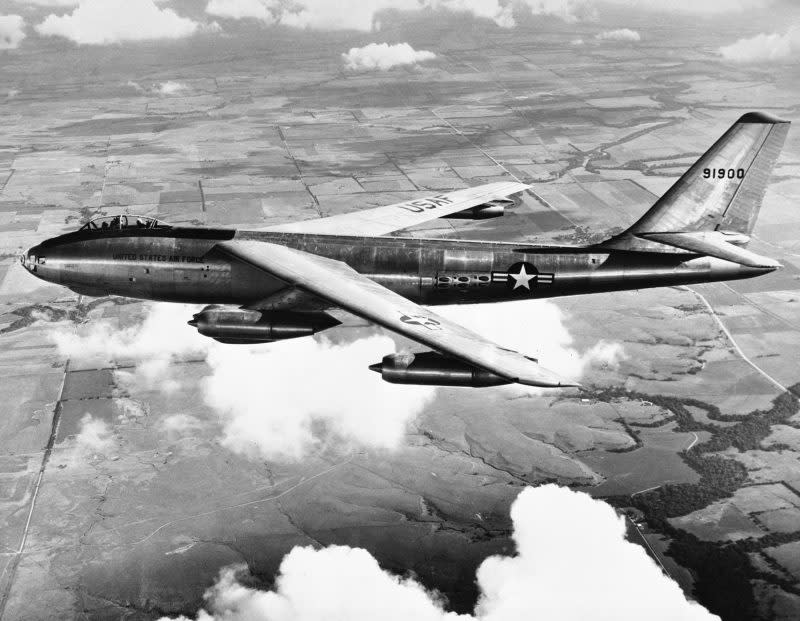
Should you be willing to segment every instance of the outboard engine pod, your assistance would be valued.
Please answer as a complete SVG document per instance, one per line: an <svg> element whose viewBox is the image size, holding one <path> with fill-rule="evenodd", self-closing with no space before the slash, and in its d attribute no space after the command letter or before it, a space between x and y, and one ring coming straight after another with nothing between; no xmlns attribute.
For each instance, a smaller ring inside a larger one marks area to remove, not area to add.
<svg viewBox="0 0 800 621"><path fill-rule="evenodd" d="M453 386L487 387L513 383L509 379L454 359L449 358L435 352L424 352L415 354L393 354L385 356L381 362L371 365L370 369L381 374L382 379L390 383Z"/></svg>
<svg viewBox="0 0 800 621"><path fill-rule="evenodd" d="M495 199L483 204L458 212L445 216L446 218L457 219L466 219L473 220L488 219L503 216L506 208L514 207L515 203L514 199L506 199Z"/></svg>
<svg viewBox="0 0 800 621"><path fill-rule="evenodd" d="M199 333L224 343L239 343L244 344L263 343L312 335L318 332L339 325L339 321L324 312L303 312L263 311L217 306L208 306L195 316L188 324L197 328Z"/></svg>

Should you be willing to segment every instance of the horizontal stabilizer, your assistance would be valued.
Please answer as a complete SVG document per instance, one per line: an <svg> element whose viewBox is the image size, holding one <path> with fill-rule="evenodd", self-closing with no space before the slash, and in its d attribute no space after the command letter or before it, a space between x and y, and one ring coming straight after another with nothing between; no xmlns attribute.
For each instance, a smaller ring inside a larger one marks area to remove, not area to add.
<svg viewBox="0 0 800 621"><path fill-rule="evenodd" d="M693 231L695 232L638 233L637 237L671 246L694 253L714 257L746 266L760 268L780 268L781 264L772 259L764 257L726 240L729 235L720 231ZM738 236L730 235L733 240L737 240Z"/></svg>

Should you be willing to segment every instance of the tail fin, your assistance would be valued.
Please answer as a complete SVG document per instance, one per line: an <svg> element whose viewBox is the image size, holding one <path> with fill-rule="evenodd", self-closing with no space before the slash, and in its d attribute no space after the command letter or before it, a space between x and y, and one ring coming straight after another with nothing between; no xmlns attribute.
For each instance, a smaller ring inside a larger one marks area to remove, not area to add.
<svg viewBox="0 0 800 621"><path fill-rule="evenodd" d="M637 250L664 249L662 244L637 237L644 234L709 231L734 232L749 236L755 224L772 170L777 160L789 129L789 122L758 112L751 112L742 116L649 210L644 216L623 233L602 243L603 247Z"/></svg>

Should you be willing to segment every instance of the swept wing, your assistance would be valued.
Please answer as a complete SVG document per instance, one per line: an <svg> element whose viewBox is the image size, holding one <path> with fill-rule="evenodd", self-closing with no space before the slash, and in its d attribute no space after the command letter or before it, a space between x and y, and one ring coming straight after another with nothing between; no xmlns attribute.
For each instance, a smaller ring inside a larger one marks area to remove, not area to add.
<svg viewBox="0 0 800 621"><path fill-rule="evenodd" d="M270 274L291 285L325 299L350 312L428 346L440 352L522 384L547 387L572 386L578 385L539 366L537 362L515 351L503 348L460 325L432 312L393 292L354 270L344 263L272 243L234 240L217 244L221 250Z"/></svg>
<svg viewBox="0 0 800 621"><path fill-rule="evenodd" d="M515 182L496 182L479 186L400 203L312 220L288 223L264 228L259 230L274 232L360 236L379 236L474 207L495 199L502 198L525 190L530 186Z"/></svg>

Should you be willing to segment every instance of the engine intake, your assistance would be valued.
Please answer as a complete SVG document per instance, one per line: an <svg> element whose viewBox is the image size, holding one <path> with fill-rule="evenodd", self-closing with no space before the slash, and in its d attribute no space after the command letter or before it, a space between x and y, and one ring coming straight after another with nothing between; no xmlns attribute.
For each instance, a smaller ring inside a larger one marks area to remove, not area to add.
<svg viewBox="0 0 800 621"><path fill-rule="evenodd" d="M492 200L480 205L448 215L447 218L456 219L466 219L473 220L488 219L503 216L505 209L515 206L515 200L503 198Z"/></svg>
<svg viewBox="0 0 800 621"><path fill-rule="evenodd" d="M194 316L188 324L196 327L199 333L224 343L235 344L249 344L264 343L313 335L317 332L339 325L339 321L324 312L305 312L263 311L215 306L208 306Z"/></svg>
<svg viewBox="0 0 800 621"><path fill-rule="evenodd" d="M509 384L513 382L506 378L457 360L452 359L435 352L424 352L415 354L393 354L385 356L380 363L373 364L368 368L379 373L384 381L397 384L410 384L483 387Z"/></svg>

